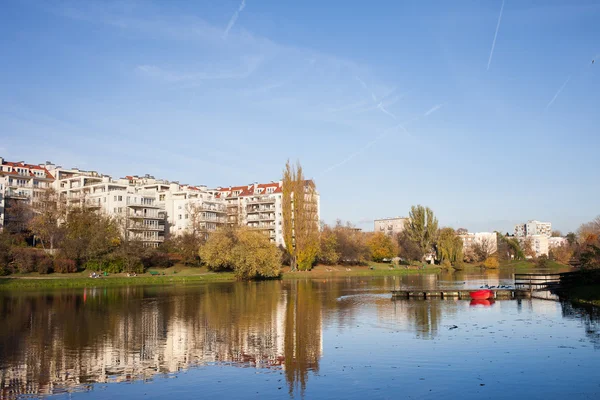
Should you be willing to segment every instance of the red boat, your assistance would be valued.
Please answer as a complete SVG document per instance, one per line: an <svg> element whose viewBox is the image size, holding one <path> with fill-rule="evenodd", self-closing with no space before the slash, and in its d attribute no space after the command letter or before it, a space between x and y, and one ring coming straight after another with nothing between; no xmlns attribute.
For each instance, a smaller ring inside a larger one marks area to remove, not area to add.
<svg viewBox="0 0 600 400"><path fill-rule="evenodd" d="M486 300L492 297L493 297L493 293L491 290L483 289L484 290L479 290L470 292L470 297L475 300Z"/></svg>

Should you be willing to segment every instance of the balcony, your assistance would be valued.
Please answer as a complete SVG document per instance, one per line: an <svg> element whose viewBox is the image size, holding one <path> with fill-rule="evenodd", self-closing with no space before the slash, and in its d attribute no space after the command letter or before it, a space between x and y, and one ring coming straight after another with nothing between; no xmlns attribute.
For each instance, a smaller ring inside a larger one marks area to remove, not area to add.
<svg viewBox="0 0 600 400"><path fill-rule="evenodd" d="M148 208L157 209L160 208L156 205L152 204L145 204L139 203L141 204L133 203L134 204L129 203L128 206L128 207L137 208Z"/></svg>
<svg viewBox="0 0 600 400"><path fill-rule="evenodd" d="M30 194L22 192L18 192L13 190L7 190L5 193L5 197L7 198L24 199L28 199L31 197Z"/></svg>
<svg viewBox="0 0 600 400"><path fill-rule="evenodd" d="M251 200L246 203L249 205L258 204L262 204L275 203L276 201L276 197L274 196L270 196L268 197L264 197L249 199Z"/></svg>
<svg viewBox="0 0 600 400"><path fill-rule="evenodd" d="M201 216L198 221L205 222L224 223L226 222L226 217L213 217Z"/></svg>
<svg viewBox="0 0 600 400"><path fill-rule="evenodd" d="M135 231L157 231L161 232L164 231L165 227L164 225L153 225L155 226L137 223L132 223L127 229Z"/></svg>
<svg viewBox="0 0 600 400"><path fill-rule="evenodd" d="M271 206L254 206L251 205L247 206L247 213L251 213L268 212L275 212L276 208L277 207Z"/></svg>
<svg viewBox="0 0 600 400"><path fill-rule="evenodd" d="M132 219L148 219L159 220L163 218L158 217L158 215L145 214L141 213L135 212L129 214L128 217Z"/></svg>

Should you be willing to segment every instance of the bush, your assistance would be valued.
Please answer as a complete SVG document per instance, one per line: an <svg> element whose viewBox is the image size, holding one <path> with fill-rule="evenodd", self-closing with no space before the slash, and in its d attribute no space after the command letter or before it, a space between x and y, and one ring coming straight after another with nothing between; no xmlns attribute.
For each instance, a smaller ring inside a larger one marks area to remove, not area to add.
<svg viewBox="0 0 600 400"><path fill-rule="evenodd" d="M31 248L15 248L12 250L13 262L13 270L22 273L27 273L35 271L37 263L39 251Z"/></svg>
<svg viewBox="0 0 600 400"><path fill-rule="evenodd" d="M484 261L483 266L486 268L494 269L499 267L499 263L497 258L492 256L493 257L489 257Z"/></svg>
<svg viewBox="0 0 600 400"><path fill-rule="evenodd" d="M460 269L464 268L465 264L464 264L463 260L456 260L453 265L454 267L455 268Z"/></svg>
<svg viewBox="0 0 600 400"><path fill-rule="evenodd" d="M449 260L445 259L440 263L440 267L446 269L452 268L451 262Z"/></svg>
<svg viewBox="0 0 600 400"><path fill-rule="evenodd" d="M47 256L44 256L39 259L37 263L36 269L38 273L43 274L47 274L53 271L54 262L52 258Z"/></svg>
<svg viewBox="0 0 600 400"><path fill-rule="evenodd" d="M541 268L545 268L548 267L549 261L549 259L547 255L542 255L538 257L536 261L536 265Z"/></svg>
<svg viewBox="0 0 600 400"><path fill-rule="evenodd" d="M59 273L73 273L77 271L77 267L75 261L70 259L64 258L56 258L54 261L54 272Z"/></svg>
<svg viewBox="0 0 600 400"><path fill-rule="evenodd" d="M145 268L156 267L168 268L174 264L171 259L167 253L158 251L154 251L142 259Z"/></svg>

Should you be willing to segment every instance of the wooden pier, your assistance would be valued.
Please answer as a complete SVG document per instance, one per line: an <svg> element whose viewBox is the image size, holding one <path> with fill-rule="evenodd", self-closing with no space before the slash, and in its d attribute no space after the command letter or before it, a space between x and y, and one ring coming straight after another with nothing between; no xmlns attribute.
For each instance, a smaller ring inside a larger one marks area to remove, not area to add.
<svg viewBox="0 0 600 400"><path fill-rule="evenodd" d="M407 290L392 290L392 298L417 298L426 299L430 298L453 299L470 299L470 293L479 289L464 290L442 289L426 290L418 289L411 289ZM531 291L522 289L490 289L493 293L493 299L503 299L526 298L531 297Z"/></svg>

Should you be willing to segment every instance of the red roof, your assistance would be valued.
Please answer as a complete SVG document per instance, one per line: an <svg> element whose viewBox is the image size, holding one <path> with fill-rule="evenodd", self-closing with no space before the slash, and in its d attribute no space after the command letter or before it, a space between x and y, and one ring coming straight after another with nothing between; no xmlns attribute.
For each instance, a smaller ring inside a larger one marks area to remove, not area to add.
<svg viewBox="0 0 600 400"><path fill-rule="evenodd" d="M21 162L13 162L5 161L1 164L15 168L23 168L31 170L40 170L44 172L45 178L50 179L54 179L54 178L45 167L43 167L36 165L28 164ZM4 174L11 175L24 176L16 173L4 171L3 170ZM34 177L38 176L30 171L28 176Z"/></svg>

